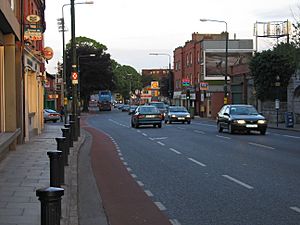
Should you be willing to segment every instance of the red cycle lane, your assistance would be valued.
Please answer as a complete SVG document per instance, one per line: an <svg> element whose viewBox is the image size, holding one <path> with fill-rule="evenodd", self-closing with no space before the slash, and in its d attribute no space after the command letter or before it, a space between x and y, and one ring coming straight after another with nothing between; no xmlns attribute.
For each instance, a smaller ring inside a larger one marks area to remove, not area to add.
<svg viewBox="0 0 300 225"><path fill-rule="evenodd" d="M92 168L100 194L103 202L103 206L107 216L110 225L169 225L171 224L169 220L158 208L131 176L121 161L117 152L116 147L109 137L104 133L94 128L86 126L85 121L82 121L84 125L84 129L92 135L92 141L91 158Z"/></svg>

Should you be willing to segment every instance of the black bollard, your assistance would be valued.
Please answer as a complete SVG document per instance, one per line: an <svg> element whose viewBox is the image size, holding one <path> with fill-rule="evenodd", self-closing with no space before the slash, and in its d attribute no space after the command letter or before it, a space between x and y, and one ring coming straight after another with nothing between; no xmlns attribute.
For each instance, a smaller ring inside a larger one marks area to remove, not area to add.
<svg viewBox="0 0 300 225"><path fill-rule="evenodd" d="M72 129L70 124L65 124L65 126L64 124L65 128L69 128L69 142L70 146L68 147L73 147L73 142L72 133Z"/></svg>
<svg viewBox="0 0 300 225"><path fill-rule="evenodd" d="M50 186L53 187L60 187L61 183L60 166L61 157L62 153L61 151L48 151L47 154L49 156L50 162Z"/></svg>
<svg viewBox="0 0 300 225"><path fill-rule="evenodd" d="M60 225L61 209L61 198L64 194L64 189L60 188L52 187L47 187L49 188L44 188L36 190L36 196L38 196L41 203L41 225Z"/></svg>
<svg viewBox="0 0 300 225"><path fill-rule="evenodd" d="M79 130L78 118L77 120L78 115L75 115L71 114L70 116L69 114L69 119L70 121L74 121L75 123L74 130L75 132L73 133L74 141L77 141L79 136L78 128Z"/></svg>
<svg viewBox="0 0 300 225"><path fill-rule="evenodd" d="M69 156L70 151L69 147L70 149L70 139L69 141L70 137L69 136L70 128L61 128L63 134L61 135L66 138L67 146L67 153Z"/></svg>
<svg viewBox="0 0 300 225"><path fill-rule="evenodd" d="M72 137L73 141L78 141L78 138L76 133L76 129L75 125L76 127L75 121L69 121L70 125L71 123Z"/></svg>
<svg viewBox="0 0 300 225"><path fill-rule="evenodd" d="M66 166L68 165L68 152L67 147L68 149L68 143L66 142L66 138L64 137L59 137L55 138L55 139L57 143L57 150L63 151L62 152L63 165Z"/></svg>

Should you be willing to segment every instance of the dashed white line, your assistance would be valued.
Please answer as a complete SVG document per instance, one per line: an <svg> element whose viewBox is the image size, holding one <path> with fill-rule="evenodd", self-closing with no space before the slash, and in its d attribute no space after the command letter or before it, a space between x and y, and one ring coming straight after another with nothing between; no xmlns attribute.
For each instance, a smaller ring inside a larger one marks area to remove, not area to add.
<svg viewBox="0 0 300 225"><path fill-rule="evenodd" d="M117 154L120 156L122 156L122 153L120 152Z"/></svg>
<svg viewBox="0 0 300 225"><path fill-rule="evenodd" d="M148 135L146 133L142 133L142 135L147 137Z"/></svg>
<svg viewBox="0 0 300 225"><path fill-rule="evenodd" d="M157 143L162 146L166 146L165 145L164 143L158 141Z"/></svg>
<svg viewBox="0 0 300 225"><path fill-rule="evenodd" d="M228 175L221 175L224 177L242 186L248 189L255 189L253 187L243 182Z"/></svg>
<svg viewBox="0 0 300 225"><path fill-rule="evenodd" d="M292 138L296 139L300 139L300 137L296 136L288 135L284 135L282 136Z"/></svg>
<svg viewBox="0 0 300 225"><path fill-rule="evenodd" d="M169 148L169 150L170 150L177 154L182 154L182 153L172 148Z"/></svg>
<svg viewBox="0 0 300 225"><path fill-rule="evenodd" d="M137 181L138 185L142 187L143 186L144 186L143 182L139 181Z"/></svg>
<svg viewBox="0 0 300 225"><path fill-rule="evenodd" d="M192 158L188 158L189 160L203 167L206 167L206 165Z"/></svg>
<svg viewBox="0 0 300 225"><path fill-rule="evenodd" d="M134 178L137 178L137 175L133 174L130 175Z"/></svg>
<svg viewBox="0 0 300 225"><path fill-rule="evenodd" d="M181 225L181 223L176 219L171 219L169 220L172 225Z"/></svg>
<svg viewBox="0 0 300 225"><path fill-rule="evenodd" d="M127 170L130 172L133 170L129 167L127 167Z"/></svg>
<svg viewBox="0 0 300 225"><path fill-rule="evenodd" d="M128 165L128 163L127 162L123 162L123 165Z"/></svg>
<svg viewBox="0 0 300 225"><path fill-rule="evenodd" d="M139 130L135 130L139 133L141 133L141 131Z"/></svg>
<svg viewBox="0 0 300 225"><path fill-rule="evenodd" d="M198 130L194 130L195 133L204 134L205 134L205 132Z"/></svg>
<svg viewBox="0 0 300 225"><path fill-rule="evenodd" d="M121 158L119 159L123 161L125 159L123 157L119 157Z"/></svg>
<svg viewBox="0 0 300 225"><path fill-rule="evenodd" d="M158 208L162 211L166 210L166 207L160 202L154 202Z"/></svg>
<svg viewBox="0 0 300 225"><path fill-rule="evenodd" d="M154 196L152 192L150 190L146 190L144 191L149 197L153 197Z"/></svg>
<svg viewBox="0 0 300 225"><path fill-rule="evenodd" d="M295 206L289 208L298 213L300 213L300 208L299 208Z"/></svg>
<svg viewBox="0 0 300 225"><path fill-rule="evenodd" d="M215 136L221 138L226 139L230 139L232 138L225 136L217 135Z"/></svg>
<svg viewBox="0 0 300 225"><path fill-rule="evenodd" d="M256 143L250 142L248 144L255 146L269 149L274 150L275 148L268 146Z"/></svg>

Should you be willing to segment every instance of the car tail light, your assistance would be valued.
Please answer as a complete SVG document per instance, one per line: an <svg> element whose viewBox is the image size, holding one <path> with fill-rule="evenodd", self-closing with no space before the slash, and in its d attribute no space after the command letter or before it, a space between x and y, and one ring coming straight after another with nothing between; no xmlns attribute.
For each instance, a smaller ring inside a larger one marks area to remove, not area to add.
<svg viewBox="0 0 300 225"><path fill-rule="evenodd" d="M145 117L145 115L138 115L138 119L146 118Z"/></svg>

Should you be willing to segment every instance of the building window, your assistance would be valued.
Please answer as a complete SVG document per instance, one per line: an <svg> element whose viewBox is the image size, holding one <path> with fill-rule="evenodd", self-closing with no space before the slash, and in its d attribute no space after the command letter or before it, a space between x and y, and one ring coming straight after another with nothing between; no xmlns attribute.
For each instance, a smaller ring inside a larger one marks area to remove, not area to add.
<svg viewBox="0 0 300 225"><path fill-rule="evenodd" d="M189 55L187 53L186 58L186 66L189 66Z"/></svg>
<svg viewBox="0 0 300 225"><path fill-rule="evenodd" d="M15 0L10 0L10 5L12 10L14 11L15 7Z"/></svg>
<svg viewBox="0 0 300 225"><path fill-rule="evenodd" d="M190 53L190 65L194 64L193 63L192 57L192 53Z"/></svg>
<svg viewBox="0 0 300 225"><path fill-rule="evenodd" d="M200 61L200 52L198 50L197 55L197 62L199 65Z"/></svg>

